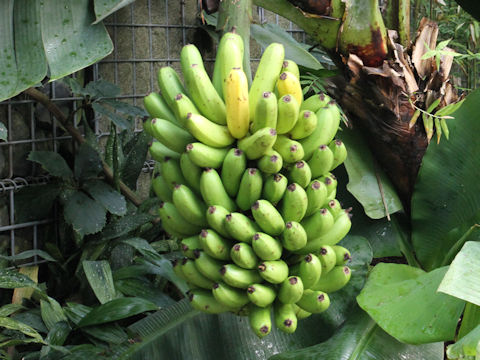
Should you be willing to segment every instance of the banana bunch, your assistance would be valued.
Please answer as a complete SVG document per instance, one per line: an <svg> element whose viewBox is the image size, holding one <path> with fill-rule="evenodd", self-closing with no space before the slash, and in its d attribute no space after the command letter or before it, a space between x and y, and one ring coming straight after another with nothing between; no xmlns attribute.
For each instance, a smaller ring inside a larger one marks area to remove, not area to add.
<svg viewBox="0 0 480 360"><path fill-rule="evenodd" d="M204 67L200 53L194 45L187 45L180 51L184 85L173 68L167 66L159 70L158 78L161 94L152 93L144 98L144 106L151 116L143 126L155 139L150 148L151 156L158 162L152 183L153 192L161 199L159 214L165 231L180 239L184 258L173 261L173 270L190 284L189 297L193 308L213 314L229 311L248 316L253 331L260 337L266 336L272 329L272 308L275 325L284 332L291 333L296 330L298 320L326 310L330 304L329 294L342 288L350 280L351 272L346 264L350 259L350 251L336 244L349 232L351 226L350 215L336 199L337 180L331 172L345 160L347 152L342 141L334 139L340 123L340 109L327 95L321 94L304 99L300 84L298 67L294 62L284 59L284 46L275 42L266 48L250 89L243 69L243 41L236 33L227 33L221 38L211 81Z"/></svg>

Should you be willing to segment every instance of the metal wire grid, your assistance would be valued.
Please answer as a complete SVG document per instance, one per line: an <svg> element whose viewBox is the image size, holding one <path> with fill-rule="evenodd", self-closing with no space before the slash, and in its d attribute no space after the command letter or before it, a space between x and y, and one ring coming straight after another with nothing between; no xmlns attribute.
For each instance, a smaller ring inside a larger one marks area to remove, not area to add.
<svg viewBox="0 0 480 360"><path fill-rule="evenodd" d="M141 101L150 91L158 91L156 73L161 66L168 65L180 70L179 52L182 46L192 41L193 32L197 29L197 18L198 12L196 0L169 1L137 0L135 3L113 14L105 22L114 44L114 51L110 56L93 66L93 80L103 78L122 87L122 94L117 98L141 107ZM6 142L0 142L0 157L4 153L7 172L0 170L0 229L0 252L8 241L9 253L14 256L18 251L42 248L43 237L41 235L43 227L55 225L59 214L56 208L53 217L26 222L17 222L15 216L15 193L23 187L47 184L52 179L42 174L39 168L24 157L15 156L15 151L22 146L25 154L32 150L46 149L58 152L61 146L68 144L74 146L71 136L57 133L59 128L55 117L48 113L48 118L51 124L49 132L39 131L38 107L35 102L23 96L0 103L0 120L3 110L6 114L6 124L8 131L8 138ZM257 8L255 16L260 23L273 22L281 26L300 41L305 41L305 33L286 20L261 8ZM61 84L53 82L45 86L46 91L57 105L63 105L76 111L76 101L82 99L68 95ZM14 126L14 114L19 108L23 113L24 119L28 119L29 136L25 138L17 138ZM95 134L100 139L109 135L109 125L98 117L95 121ZM28 164L28 171L18 174L16 167L19 161ZM143 171L148 174L153 170L154 162L150 160L145 163ZM259 60L261 49L252 52L252 60L253 68ZM206 64L215 62L213 51L205 57ZM23 266L42 263L36 256L31 262L22 264ZM135 125L135 131L141 131L141 122ZM20 235L24 241L19 244ZM148 182L148 177L144 177L144 181ZM54 235L58 238L58 229Z"/></svg>

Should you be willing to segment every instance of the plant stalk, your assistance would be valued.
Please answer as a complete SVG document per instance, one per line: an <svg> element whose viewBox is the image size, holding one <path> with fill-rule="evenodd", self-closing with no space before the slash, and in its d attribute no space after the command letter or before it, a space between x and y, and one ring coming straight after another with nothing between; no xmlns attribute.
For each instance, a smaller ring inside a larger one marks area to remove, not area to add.
<svg viewBox="0 0 480 360"><path fill-rule="evenodd" d="M83 136L68 119L68 118L45 94L34 88L25 89L25 93L46 107L56 118L60 123L80 145L86 141ZM142 201L138 197L133 190L130 189L126 184L119 180L119 187L122 194L137 207L141 205ZM114 175L112 170L102 158L102 166L105 176L109 182L114 183Z"/></svg>

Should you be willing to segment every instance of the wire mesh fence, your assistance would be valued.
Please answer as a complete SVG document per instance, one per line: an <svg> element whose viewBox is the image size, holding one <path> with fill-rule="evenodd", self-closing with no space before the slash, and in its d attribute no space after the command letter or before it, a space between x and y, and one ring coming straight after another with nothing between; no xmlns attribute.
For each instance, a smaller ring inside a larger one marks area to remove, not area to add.
<svg viewBox="0 0 480 360"><path fill-rule="evenodd" d="M119 86L123 93L117 98L141 107L143 97L153 91L158 91L156 76L159 68L168 65L180 71L180 50L186 43L194 43L200 48L208 71L212 70L215 57L215 46L208 34L198 26L200 22L198 0L187 0L177 1L137 0L129 6L118 11L104 21L114 44L114 51L107 58L87 69L84 75L90 80L103 79ZM62 154L71 153L75 146L71 136L62 129L55 118L46 108L22 94L12 99L0 103L0 119L8 129L8 140L0 143L0 254L14 255L26 250L41 249L46 239L55 240L59 235L58 222L59 210L55 209L51 215L26 221L17 217L15 206L16 195L20 189L47 184L52 180L37 164L26 159L31 151L42 150L54 151ZM76 111L80 98L72 96L68 88L60 81L45 84L41 89L66 114ZM269 22L278 24L298 40L305 41L305 34L292 23L261 8L254 8L253 21L259 23ZM147 160L143 169L143 173L139 180L139 188L148 194L149 182L149 174L153 169L153 161ZM94 120L95 135L101 140L109 135L110 126L99 117ZM253 39L251 45L252 69L256 68L262 49ZM21 265L39 264L41 259L34 257ZM135 131L142 131L141 121L137 121Z"/></svg>

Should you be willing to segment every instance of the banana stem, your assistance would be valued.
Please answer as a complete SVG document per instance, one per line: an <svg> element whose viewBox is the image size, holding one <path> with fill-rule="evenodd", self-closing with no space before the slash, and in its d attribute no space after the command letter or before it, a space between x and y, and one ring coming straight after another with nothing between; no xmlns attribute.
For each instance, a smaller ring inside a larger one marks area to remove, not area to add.
<svg viewBox="0 0 480 360"><path fill-rule="evenodd" d="M397 31L399 36L399 42L405 47L407 47L410 41L410 0L393 0L387 2L387 9L386 24L389 29L393 29Z"/></svg>
<svg viewBox="0 0 480 360"><path fill-rule="evenodd" d="M45 94L34 88L25 89L25 93L46 107L56 118L60 123L71 135L79 144L86 142L85 138L83 136L68 119L68 118ZM119 187L122 194L137 207L141 205L142 201L138 197L133 190L130 189L126 184L119 180ZM114 175L112 170L102 158L102 166L105 176L109 182L114 183Z"/></svg>
<svg viewBox="0 0 480 360"><path fill-rule="evenodd" d="M220 2L217 30L222 30L222 35L226 32L231 31L233 27L242 38L244 43L244 53L243 68L250 86L252 78L250 63L250 27L252 16L252 0L224 0Z"/></svg>

